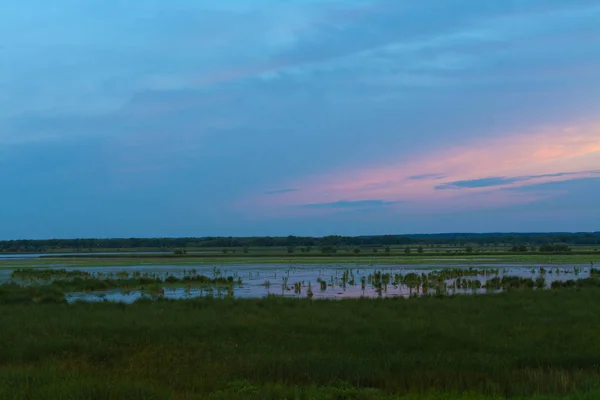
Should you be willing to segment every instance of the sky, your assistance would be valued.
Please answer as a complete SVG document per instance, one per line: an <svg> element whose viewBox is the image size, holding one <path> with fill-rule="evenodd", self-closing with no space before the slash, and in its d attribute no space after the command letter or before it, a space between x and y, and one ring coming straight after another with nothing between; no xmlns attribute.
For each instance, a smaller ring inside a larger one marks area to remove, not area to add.
<svg viewBox="0 0 600 400"><path fill-rule="evenodd" d="M0 239L38 238L309 235L350 235L470 232L600 231L600 1L596 0L405 0L156 0L134 1L102 0L0 0Z"/></svg>

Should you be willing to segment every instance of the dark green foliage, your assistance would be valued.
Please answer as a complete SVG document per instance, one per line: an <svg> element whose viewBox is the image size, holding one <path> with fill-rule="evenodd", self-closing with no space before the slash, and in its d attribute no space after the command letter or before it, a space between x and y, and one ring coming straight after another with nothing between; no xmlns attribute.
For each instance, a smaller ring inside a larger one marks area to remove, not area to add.
<svg viewBox="0 0 600 400"><path fill-rule="evenodd" d="M540 252L551 253L568 253L572 251L572 250L569 246L561 244L547 244L540 246L539 250Z"/></svg>
<svg viewBox="0 0 600 400"><path fill-rule="evenodd" d="M535 280L535 287L538 289L544 289L546 286L546 281L543 275L542 276L538 276Z"/></svg>
<svg viewBox="0 0 600 400"><path fill-rule="evenodd" d="M524 399L537 394L560 395L597 388L600 381L598 333L600 329L600 290L595 279L579 283L579 290L566 288L559 291L511 291L497 295L409 299L322 301L286 299L275 297L259 300L227 300L143 301L133 304L13 305L0 307L0 335L7 345L0 347L0 399L93 399L116 398L165 399L284 399L397 399L405 394L408 399L450 400L462 397L451 394L469 392L464 398L474 400L520 396ZM410 281L423 281L423 275L406 275ZM598 398L582 394L581 400Z"/></svg>
<svg viewBox="0 0 600 400"><path fill-rule="evenodd" d="M519 252L524 253L528 251L528 249L526 245L519 245L521 246L514 245L511 250L513 252ZM535 251L534 249L533 251Z"/></svg>
<svg viewBox="0 0 600 400"><path fill-rule="evenodd" d="M229 285L242 282L239 277L236 283L233 276L226 277L222 276L209 277L195 274L195 270L191 271L193 275L187 275L180 278L172 275L168 276L164 279L157 277L142 276L139 272L134 272L132 278L128 272L119 272L114 275L117 279L111 278L104 278L81 271L72 271L45 269L24 269L14 271L11 276L22 280L30 284L23 289L34 290L46 290L45 288L50 287L54 290L61 292L95 291L122 288L142 288L148 285L175 284ZM49 282L41 285L35 283L40 280ZM10 285L10 287L17 287L17 285Z"/></svg>
<svg viewBox="0 0 600 400"><path fill-rule="evenodd" d="M463 233L436 234L426 235L394 235L349 237L336 235L321 237L300 237L296 236L278 237L238 237L166 238L140 238L78 239L23 240L0 241L0 252L36 252L65 249L71 249L87 251L100 248L109 249L137 249L141 248L161 250L172 249L184 249L190 247L214 247L218 248L241 247L247 246L251 247L324 246L377 246L429 244L427 245L455 243L459 246L467 242L480 245L491 243L505 243L511 246L536 245L540 246L561 243L568 245L600 245L600 232L582 233L489 233L485 234Z"/></svg>
<svg viewBox="0 0 600 400"><path fill-rule="evenodd" d="M333 246L323 246L321 249L321 253L325 254L329 254L336 253L337 251L337 249Z"/></svg>
<svg viewBox="0 0 600 400"><path fill-rule="evenodd" d="M48 280L60 278L88 277L92 275L88 272L79 270L74 270L68 271L64 269L39 269L25 268L23 269L18 269L14 270L11 274L11 278L30 280L33 279Z"/></svg>
<svg viewBox="0 0 600 400"><path fill-rule="evenodd" d="M506 290L521 289L531 289L535 287L535 283L533 279L529 278L525 278L514 276L504 276L501 278L497 277L487 280L484 286L487 289L493 289L497 290L502 289Z"/></svg>
<svg viewBox="0 0 600 400"><path fill-rule="evenodd" d="M585 278L587 279L572 280L568 280L563 282L561 281L556 281L552 282L551 287L552 290L567 288L589 288L591 287L596 288L600 288L600 280L593 278Z"/></svg>
<svg viewBox="0 0 600 400"><path fill-rule="evenodd" d="M0 304L9 304L32 303L65 303L66 301L65 296L63 291L55 287L47 286L25 286L25 287L15 284L4 284L0 286Z"/></svg>

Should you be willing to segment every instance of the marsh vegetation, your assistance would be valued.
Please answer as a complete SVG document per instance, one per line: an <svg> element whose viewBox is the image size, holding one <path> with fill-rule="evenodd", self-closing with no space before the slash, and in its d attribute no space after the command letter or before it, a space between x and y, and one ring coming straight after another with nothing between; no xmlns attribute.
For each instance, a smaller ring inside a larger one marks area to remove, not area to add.
<svg viewBox="0 0 600 400"><path fill-rule="evenodd" d="M9 345L0 349L0 398L17 399L141 398L148 399L442 399L544 398L596 399L600 392L600 345L596 335L600 326L600 269L567 265L423 268L365 265L283 265L279 266L225 266L106 268L26 268L7 271L5 284L0 285L0 334ZM94 295L109 302L90 302ZM127 298L131 305L117 300ZM322 300L345 298L341 301Z"/></svg>
<svg viewBox="0 0 600 400"><path fill-rule="evenodd" d="M116 398L165 399L457 399L528 398L556 399L571 395L573 399L594 399L600 392L600 341L596 338L600 329L600 291L596 282L557 290L512 290L492 295L347 300L339 301L282 298L274 295L263 299L203 298L188 300L140 300L134 303L16 304L0 307L0 335L9 346L0 347L0 399L93 399Z"/></svg>
<svg viewBox="0 0 600 400"><path fill-rule="evenodd" d="M8 284L3 287L4 292L11 291L18 294L17 298L22 299L24 293L31 293L31 299L48 299L52 295L42 296L37 292L64 293L67 301L88 300L103 300L131 302L143 297L188 298L207 296L258 298L270 295L289 297L333 298L384 297L404 297L430 295L475 294L493 293L507 290L526 289L537 290L581 286L586 278L599 275L595 268L562 266L532 267L471 267L421 268L417 269L403 266L351 265L299 265L289 264L277 266L254 265L213 267L207 266L187 267L101 268L21 268L4 275Z"/></svg>

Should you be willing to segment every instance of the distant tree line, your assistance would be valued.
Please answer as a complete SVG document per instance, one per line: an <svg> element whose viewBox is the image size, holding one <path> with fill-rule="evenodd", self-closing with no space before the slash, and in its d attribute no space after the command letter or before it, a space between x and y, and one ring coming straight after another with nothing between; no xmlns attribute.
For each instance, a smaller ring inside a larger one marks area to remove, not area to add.
<svg viewBox="0 0 600 400"><path fill-rule="evenodd" d="M526 251L536 246L541 251L563 251L555 246L563 246L584 245L600 245L600 231L592 233L507 233L473 234L463 233L420 235L391 235L350 237L346 236L304 237L297 236L277 237L215 237L187 238L134 238L19 240L0 241L0 252L37 252L62 250L77 250L88 251L96 249L140 249L165 250L180 249L181 253L185 248L243 248L246 253L250 247L286 247L290 249L301 248L324 248L330 251L343 246L357 247L420 246L431 247L452 246L472 249L472 246L486 246L507 247L508 251ZM548 250L552 245L555 250Z"/></svg>

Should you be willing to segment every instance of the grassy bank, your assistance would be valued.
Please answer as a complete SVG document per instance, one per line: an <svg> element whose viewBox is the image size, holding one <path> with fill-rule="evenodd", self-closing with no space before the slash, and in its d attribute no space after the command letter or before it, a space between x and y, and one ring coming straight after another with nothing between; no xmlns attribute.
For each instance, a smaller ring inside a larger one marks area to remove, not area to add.
<svg viewBox="0 0 600 400"><path fill-rule="evenodd" d="M586 254L556 255L541 254L505 255L472 256L466 255L448 257L443 255L381 256L320 256L316 255L309 257L300 255L294 256L273 255L269 256L246 256L241 254L216 257L212 256L167 256L159 257L144 255L135 256L107 257L89 255L85 256L61 258L40 258L28 260L0 260L0 269L9 269L48 266L72 266L76 267L97 266L128 266L151 265L186 265L190 266L199 265L258 264L382 264L421 265L434 266L452 264L464 265L475 264L480 265L485 264L491 266L514 263L543 264L600 264L600 254Z"/></svg>
<svg viewBox="0 0 600 400"><path fill-rule="evenodd" d="M260 300L212 300L140 302L129 306L117 304L45 304L1 306L0 336L6 345L0 348L0 399L59 399L98 398L192 399L199 398L230 399L266 398L311 399L455 399L487 399L503 397L553 399L571 395L573 399L597 399L600 382L600 341L596 338L600 328L600 288L587 287L552 291L516 291L499 295L387 300L304 301L275 298Z"/></svg>

